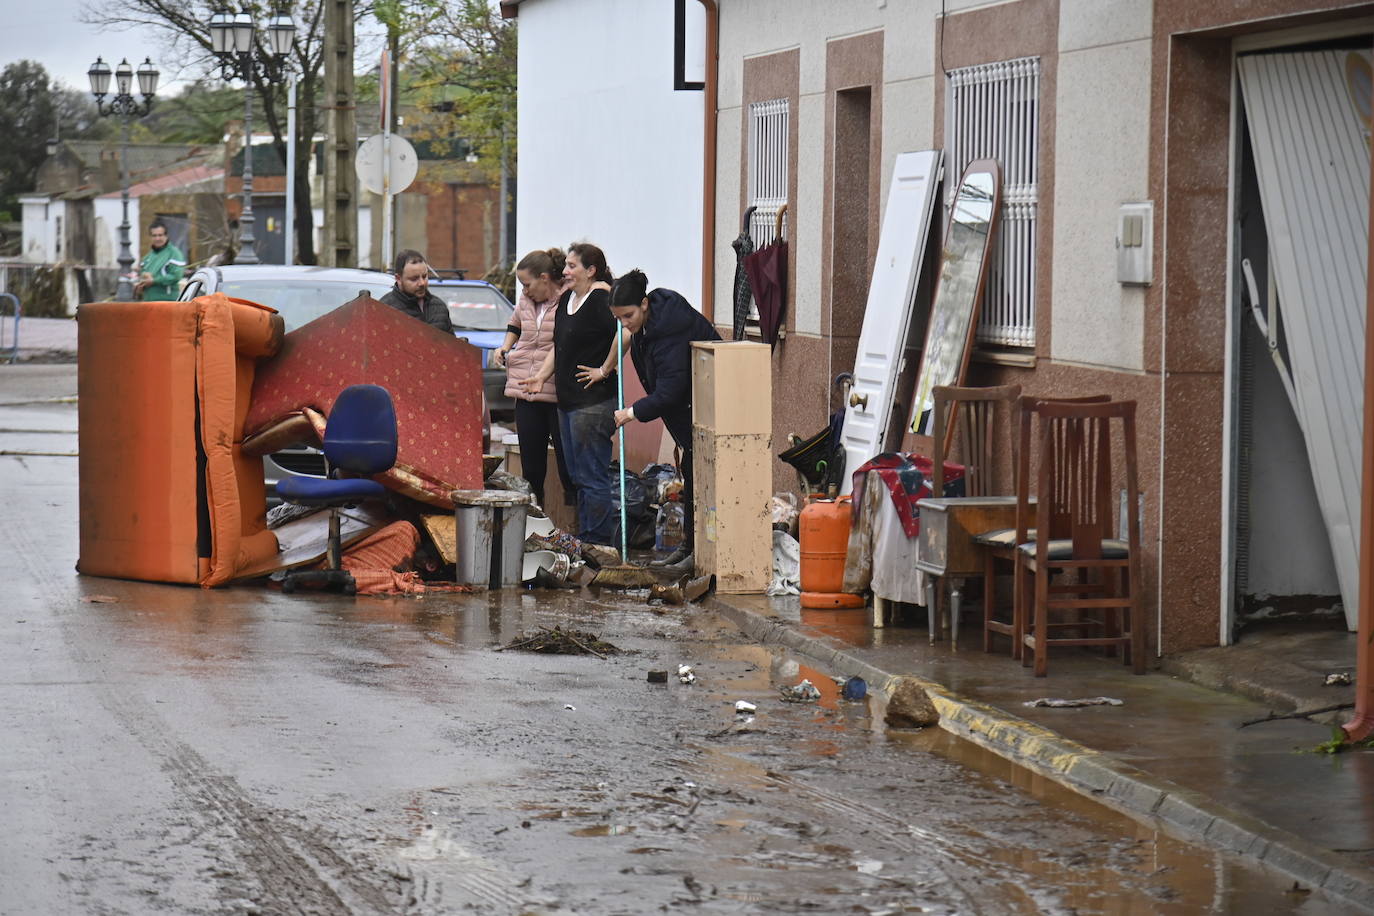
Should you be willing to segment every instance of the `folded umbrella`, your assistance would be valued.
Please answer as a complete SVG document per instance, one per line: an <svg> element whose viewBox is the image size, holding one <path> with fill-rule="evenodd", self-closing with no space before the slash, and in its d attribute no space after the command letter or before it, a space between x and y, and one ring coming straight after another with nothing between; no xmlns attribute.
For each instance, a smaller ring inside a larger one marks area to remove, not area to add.
<svg viewBox="0 0 1374 916"><path fill-rule="evenodd" d="M784 217L787 207L784 203L778 210L775 236L771 242L744 258L744 265L759 315L760 332L763 340L771 345L775 345L785 312L787 276L787 243L782 233Z"/></svg>
<svg viewBox="0 0 1374 916"><path fill-rule="evenodd" d="M745 338L745 328L752 296L748 275L744 264L745 258L753 252L755 248L750 229L751 218L757 207L751 206L745 211L742 221L741 234L732 242L737 258L733 289L733 340L741 340Z"/></svg>

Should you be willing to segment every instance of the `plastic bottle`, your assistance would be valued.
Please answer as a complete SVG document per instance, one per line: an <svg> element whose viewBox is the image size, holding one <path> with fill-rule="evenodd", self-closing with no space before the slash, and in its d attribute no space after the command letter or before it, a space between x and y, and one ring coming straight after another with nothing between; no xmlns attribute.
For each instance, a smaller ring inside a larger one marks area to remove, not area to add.
<svg viewBox="0 0 1374 916"><path fill-rule="evenodd" d="M659 508L656 518L654 551L659 554L670 554L683 544L685 523L685 512L677 493L672 493Z"/></svg>

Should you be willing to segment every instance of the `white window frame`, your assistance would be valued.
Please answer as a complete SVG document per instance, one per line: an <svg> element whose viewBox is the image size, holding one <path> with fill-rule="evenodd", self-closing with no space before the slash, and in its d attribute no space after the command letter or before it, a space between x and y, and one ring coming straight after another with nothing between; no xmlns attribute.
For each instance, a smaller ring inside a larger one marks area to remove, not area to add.
<svg viewBox="0 0 1374 916"><path fill-rule="evenodd" d="M976 335L977 344L992 348L1033 348L1035 344L1035 302L1038 205L1040 58L1028 57L951 70L946 79L946 159L945 206L949 207L964 169L975 159L996 159L1002 170L1001 220L990 263Z"/></svg>
<svg viewBox="0 0 1374 916"><path fill-rule="evenodd" d="M750 220L750 234L756 250L774 240L778 212L788 201L790 171L790 99L785 97L749 103L748 158L748 206L755 208ZM746 327L757 334L759 317L756 304L751 300Z"/></svg>

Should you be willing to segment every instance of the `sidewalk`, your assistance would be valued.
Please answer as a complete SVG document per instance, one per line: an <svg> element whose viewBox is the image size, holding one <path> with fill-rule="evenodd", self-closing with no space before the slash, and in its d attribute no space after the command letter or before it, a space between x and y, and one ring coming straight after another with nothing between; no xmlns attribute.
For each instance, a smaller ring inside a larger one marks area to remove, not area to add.
<svg viewBox="0 0 1374 916"><path fill-rule="evenodd" d="M52 362L75 362L77 347L77 324L75 319L20 317L17 335L13 315L0 314L0 363L9 363L17 340L18 345L17 362L41 361Z"/></svg>
<svg viewBox="0 0 1374 916"><path fill-rule="evenodd" d="M712 606L759 642L785 646L812 659L829 675L862 675L877 703L884 706L898 685L910 678L931 699L943 728L1082 793L1135 816L1161 822L1182 838L1259 862L1365 910L1374 912L1374 752L1349 752L1335 756L1303 752L1331 738L1331 726L1303 720L1277 720L1239 728L1241 721L1350 700L1352 688L1321 688L1321 672L1353 666L1354 634L1333 631L1187 654L1169 661L1168 669L1265 695L1262 701L1207 687L1158 669L1137 677L1116 660L1069 652L1053 655L1048 678L1036 679L1003 650L985 655L980 630L966 622L957 652L945 640L930 647L924 626L871 628L871 611L802 611L796 600L717 594ZM1027 708L1024 702L1043 697L1076 698L1106 696L1125 701L1121 707Z"/></svg>

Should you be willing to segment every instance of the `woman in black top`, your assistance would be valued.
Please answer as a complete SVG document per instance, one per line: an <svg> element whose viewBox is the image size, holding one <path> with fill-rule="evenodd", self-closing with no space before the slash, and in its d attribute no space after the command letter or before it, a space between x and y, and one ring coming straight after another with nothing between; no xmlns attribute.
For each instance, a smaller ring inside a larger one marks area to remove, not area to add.
<svg viewBox="0 0 1374 916"><path fill-rule="evenodd" d="M555 315L553 348L539 372L522 382L527 391L536 392L551 375L557 392L561 438L568 470L576 486L580 539L596 544L614 544L617 540L618 508L610 470L616 394L614 374L584 383L579 379L579 366L600 366L606 358L608 342L612 342L619 327L609 308L609 296L605 286L612 278L601 250L588 242L570 245L563 274L572 286L560 297Z"/></svg>

